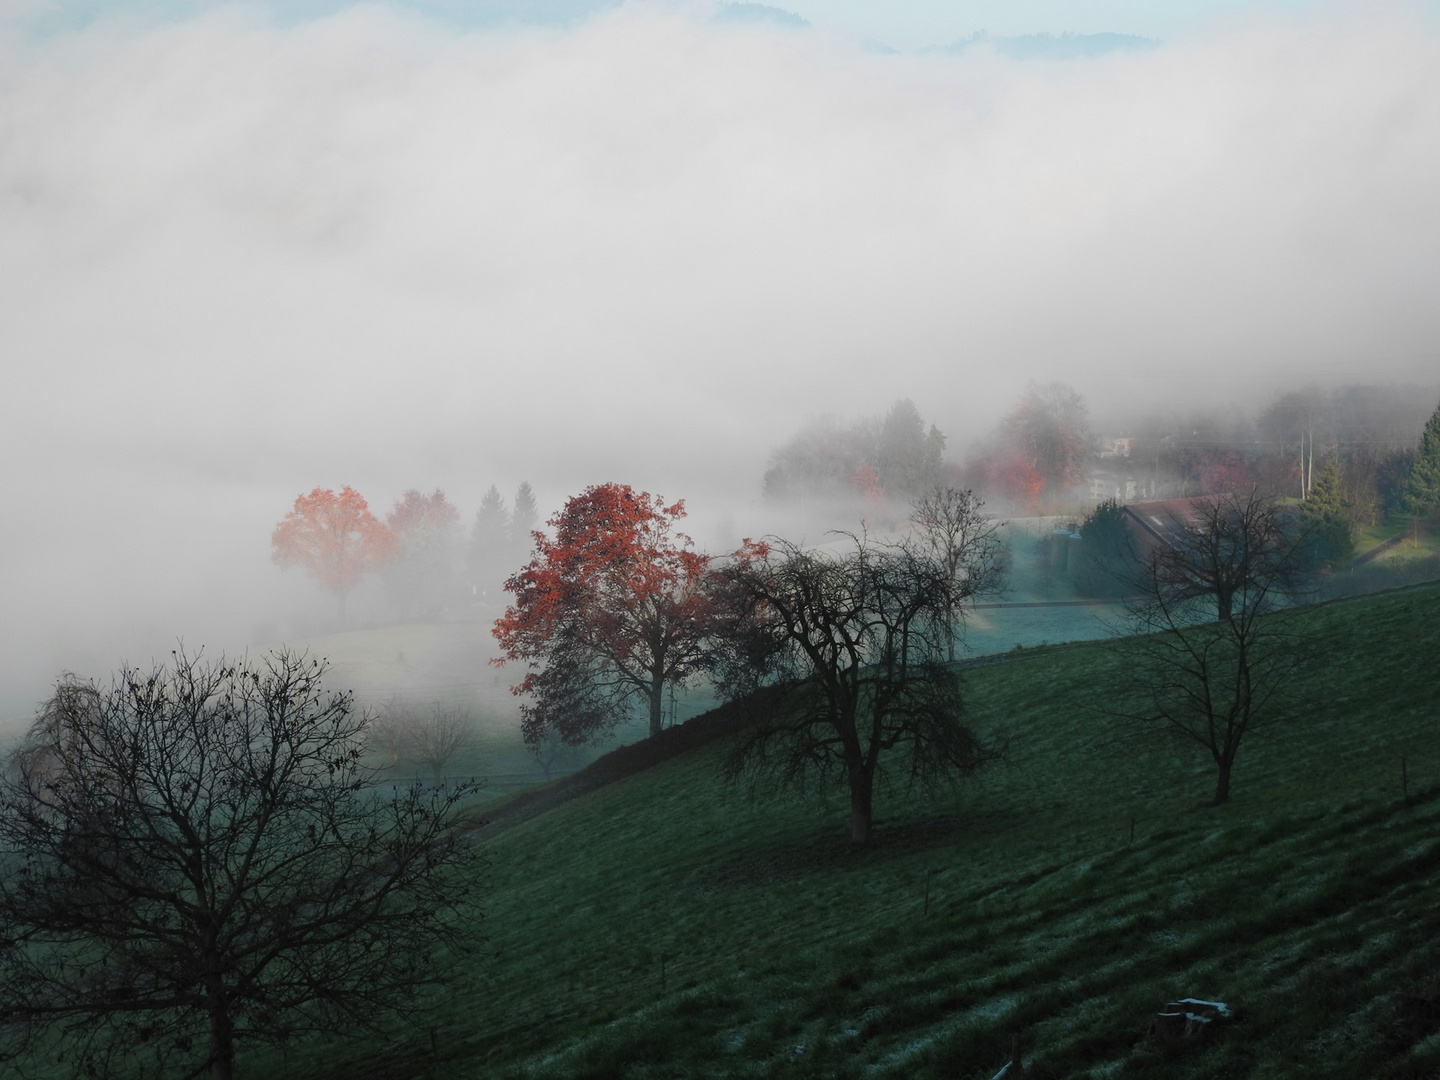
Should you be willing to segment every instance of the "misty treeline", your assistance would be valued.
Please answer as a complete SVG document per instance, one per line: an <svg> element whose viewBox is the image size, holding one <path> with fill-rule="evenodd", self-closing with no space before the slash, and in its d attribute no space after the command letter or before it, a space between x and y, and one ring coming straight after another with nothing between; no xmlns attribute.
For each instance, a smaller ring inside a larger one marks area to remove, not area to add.
<svg viewBox="0 0 1440 1080"><path fill-rule="evenodd" d="M843 424L828 416L815 421L773 453L762 484L766 498L791 500L836 499L857 497L873 504L883 497L913 498L941 481L946 437L932 424L927 427L912 400L897 400L883 417L870 418Z"/></svg>
<svg viewBox="0 0 1440 1080"><path fill-rule="evenodd" d="M1266 498L1282 506L1295 537L1295 558L1312 569L1328 571L1316 595L1342 596L1433 578L1440 570L1440 558L1426 537L1440 499L1440 406L1435 407L1416 442L1409 423L1423 406L1410 404L1408 421L1395 394L1367 394L1354 387L1348 394L1286 394L1267 408L1260 421L1275 439L1268 443L1250 432L1232 432L1232 446L1208 440L1195 456L1218 470L1200 494L1205 498ZM1079 593L1095 596L1127 596L1136 592L1137 540L1146 531L1138 516L1167 522L1197 500L1183 498L1128 510L1119 493L1108 495L1077 521L1041 541L1048 570L1062 569ZM1388 527L1371 538L1390 535L1388 544L1409 540L1408 558L1392 565L1363 565L1383 546L1357 559L1357 541L1363 531L1384 525Z"/></svg>
<svg viewBox="0 0 1440 1080"><path fill-rule="evenodd" d="M1286 498L1303 499L1311 494L1327 464L1334 464L1340 491L1359 525L1374 524L1388 513L1403 512L1405 487L1423 429L1436 403L1431 394L1400 386L1353 385L1329 390L1305 389L1280 394L1255 411L1141 418L1124 433L1128 441L1112 449L1111 479L1134 484L1142 495L1158 498L1241 492L1253 487Z"/></svg>
<svg viewBox="0 0 1440 1080"><path fill-rule="evenodd" d="M299 496L272 534L272 559L283 568L298 566L337 598L343 618L345 598L365 574L380 574L393 611L402 619L434 619L448 607L496 596L506 575L524 559L540 516L531 484L521 482L509 506L496 485L489 486L468 530L463 527L460 511L439 488L426 495L417 489L405 490L382 521L372 513L364 496L348 486L335 490L318 488Z"/></svg>
<svg viewBox="0 0 1440 1080"><path fill-rule="evenodd" d="M1300 389L1225 409L1190 410L1180 407L1137 411L1099 432L1091 424L1089 403L1064 382L1030 383L992 430L972 440L961 455L946 458L953 439L923 418L911 400L896 401L885 415L845 422L831 417L816 419L772 452L763 483L764 496L777 503L826 506L882 522L900 520L909 501L934 484L974 490L1002 514L1071 514L1110 497L1122 503L1251 491L1304 500L1322 483L1335 485L1354 527L1372 526L1389 513L1404 512L1405 490L1419 440L1435 399L1413 387L1376 385ZM1335 477L1324 480L1325 469L1333 464Z"/></svg>
<svg viewBox="0 0 1440 1080"><path fill-rule="evenodd" d="M910 502L937 486L977 491L1007 511L1034 512L1043 504L1065 501L1075 497L1096 441L1091 432L1085 402L1073 388L1061 382L1031 383L993 433L972 447L962 465L944 460L948 437L932 423L927 425L911 399L896 400L885 415L843 423L829 416L817 419L772 453L762 488L767 499L779 502L828 505L841 512L858 507L868 520L893 523L903 519Z"/></svg>

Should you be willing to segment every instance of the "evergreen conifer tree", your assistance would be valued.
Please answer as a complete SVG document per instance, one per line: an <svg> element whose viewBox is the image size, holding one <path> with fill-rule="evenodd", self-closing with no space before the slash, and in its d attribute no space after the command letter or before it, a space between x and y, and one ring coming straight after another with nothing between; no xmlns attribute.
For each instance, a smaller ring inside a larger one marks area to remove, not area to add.
<svg viewBox="0 0 1440 1080"><path fill-rule="evenodd" d="M1342 565L1353 556L1354 548L1351 513L1342 491L1339 468L1335 460L1331 459L1324 465L1302 506L1302 514L1310 533L1313 552L1319 561Z"/></svg>
<svg viewBox="0 0 1440 1080"><path fill-rule="evenodd" d="M1417 516L1424 516L1440 504L1440 407L1439 405L1425 426L1419 449L1410 470L1405 489L1404 502L1406 511Z"/></svg>
<svg viewBox="0 0 1440 1080"><path fill-rule="evenodd" d="M512 553L517 553L523 561L525 554L531 549L531 534L540 521L535 495L529 481L520 483L515 496L509 526Z"/></svg>
<svg viewBox="0 0 1440 1080"><path fill-rule="evenodd" d="M471 530L468 563L474 584L480 589L487 591L497 586L512 569L509 546L509 514L496 485L492 484L483 496Z"/></svg>

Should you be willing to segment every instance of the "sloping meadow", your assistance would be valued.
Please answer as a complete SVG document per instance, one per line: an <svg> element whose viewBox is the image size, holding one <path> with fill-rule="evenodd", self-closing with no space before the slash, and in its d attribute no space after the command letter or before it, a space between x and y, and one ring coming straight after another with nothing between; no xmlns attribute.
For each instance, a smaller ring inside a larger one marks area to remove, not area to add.
<svg viewBox="0 0 1440 1080"><path fill-rule="evenodd" d="M475 953L441 973L433 1028L291 1055L283 1068L294 1077L993 1077L1020 1034L1028 1076L1423 1077L1440 1071L1440 724L1432 683L1440 662L1440 586L1318 606L1300 615L1324 658L1292 692L1305 707L1301 720L1243 745L1230 803L1211 808L1212 766L1193 748L1164 739L1119 738L1103 714L1116 660L1104 645L1033 651L967 673L973 723L1008 744L1007 761L935 800L887 794L872 847L849 850L844 791L785 797L725 786L719 778L724 745L711 746L572 800L487 842L490 878ZM1165 1003L1186 997L1225 1001L1232 1015L1205 1038L1156 1040L1150 1025Z"/></svg>

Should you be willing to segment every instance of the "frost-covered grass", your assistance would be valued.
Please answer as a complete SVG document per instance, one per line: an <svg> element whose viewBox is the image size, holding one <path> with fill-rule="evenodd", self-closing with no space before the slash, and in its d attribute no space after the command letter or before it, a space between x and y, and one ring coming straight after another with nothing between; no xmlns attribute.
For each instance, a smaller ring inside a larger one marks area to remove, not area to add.
<svg viewBox="0 0 1440 1080"><path fill-rule="evenodd" d="M718 781L719 746L690 755L569 802L494 839L475 955L443 970L433 1031L358 1037L248 1061L251 1074L309 1078L850 1077L991 1078L1023 1030L1030 1076L1422 1078L1440 1071L1440 714L1434 682L1440 667L1440 586L1317 607L1301 615L1327 659L1295 693L1306 704L1306 720L1243 746L1227 806L1202 806L1214 782L1208 761L1171 742L1115 742L1100 719L1114 661L1103 645L1026 654L967 674L975 724L1010 738L1010 760L935 803L885 797L873 847L849 851L842 793L829 803L755 799ZM1235 1018L1209 1046L1157 1046L1145 1037L1153 1013L1182 996L1228 1002Z"/></svg>

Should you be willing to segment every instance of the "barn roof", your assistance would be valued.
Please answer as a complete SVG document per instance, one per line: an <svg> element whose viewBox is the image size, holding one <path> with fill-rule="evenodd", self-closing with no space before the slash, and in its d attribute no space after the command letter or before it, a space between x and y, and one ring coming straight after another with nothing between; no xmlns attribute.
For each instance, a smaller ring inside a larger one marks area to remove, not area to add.
<svg viewBox="0 0 1440 1080"><path fill-rule="evenodd" d="M1213 502L1214 496L1203 496L1125 505L1123 510L1144 537L1167 546L1183 535L1184 531L1202 519L1205 508Z"/></svg>

